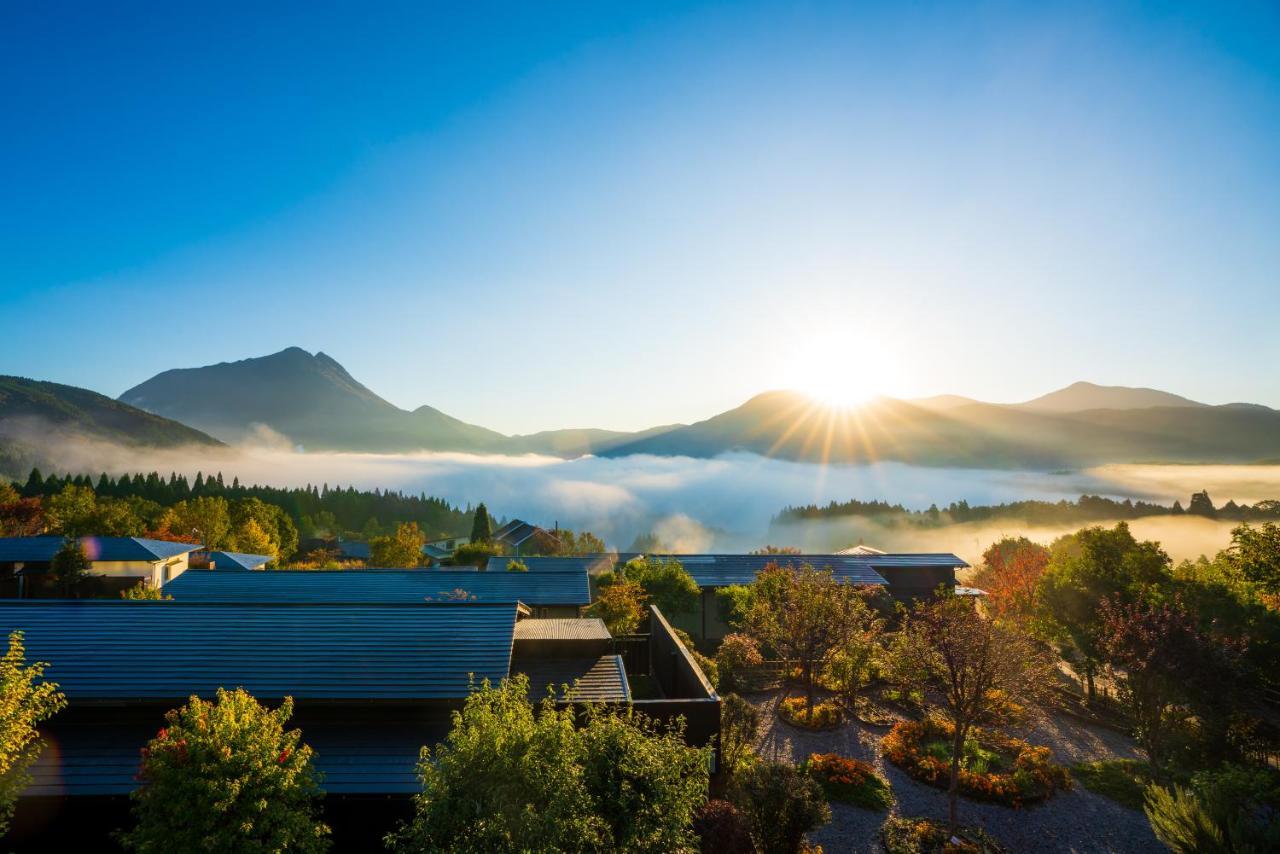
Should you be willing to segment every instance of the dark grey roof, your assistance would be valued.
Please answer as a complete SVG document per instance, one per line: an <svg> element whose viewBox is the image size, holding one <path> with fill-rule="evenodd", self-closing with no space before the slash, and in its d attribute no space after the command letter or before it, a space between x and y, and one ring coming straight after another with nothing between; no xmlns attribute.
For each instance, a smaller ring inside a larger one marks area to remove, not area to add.
<svg viewBox="0 0 1280 854"><path fill-rule="evenodd" d="M48 662L47 678L58 683L72 704L82 700L183 700L191 695L212 696L218 687L243 687L262 700L289 696L299 700L453 699L467 696L471 674L496 681L509 673L516 604L357 605L223 604L165 601L86 600L0 600L0 636L15 630L24 630L28 660ZM227 573L232 578L252 578L262 573Z"/></svg>
<svg viewBox="0 0 1280 854"><path fill-rule="evenodd" d="M536 701L547 697L549 689L554 689L557 699L566 699L562 686L570 686L569 699L591 702L604 701L625 701L631 699L622 656L609 655L597 658L575 659L536 659L518 662L518 670L529 676L529 696Z"/></svg>
<svg viewBox="0 0 1280 854"><path fill-rule="evenodd" d="M650 555L651 558L678 560L702 588L751 583L759 572L773 562L781 566L798 566L808 564L818 569L831 569L836 577L854 584L883 585L888 583L875 569L868 565L867 558L835 555L773 555L706 554L702 555Z"/></svg>
<svg viewBox="0 0 1280 854"><path fill-rule="evenodd" d="M491 534L492 538L496 540L504 536L517 528L528 525L523 520L517 519L512 519L500 527Z"/></svg>
<svg viewBox="0 0 1280 854"><path fill-rule="evenodd" d="M581 572L585 573L600 572L613 568L615 561L612 555L589 555L591 556L552 557L532 556L528 557L502 556L495 556L488 558L487 571L507 571L508 563L514 560L524 563L530 572Z"/></svg>
<svg viewBox="0 0 1280 854"><path fill-rule="evenodd" d="M421 746L442 742L448 731L448 723L355 725L313 723L303 728L303 741L314 750L314 765L324 774L323 789L331 794L412 794L422 790L416 771ZM136 788L141 749L155 734L156 727L120 725L60 727L45 736L53 746L43 751L31 769L32 784L22 793L26 796L85 796L126 794Z"/></svg>
<svg viewBox="0 0 1280 854"><path fill-rule="evenodd" d="M260 569L275 558L269 555L259 555L221 551L214 551L209 553L209 559L217 570L255 570Z"/></svg>
<svg viewBox="0 0 1280 854"><path fill-rule="evenodd" d="M163 589L177 600L215 602L410 603L463 598L455 591L462 591L475 601L520 602L535 606L558 605L585 605L590 603L589 583L585 570L574 572L480 572L473 570L416 569L412 570L270 570L252 573L222 573L205 570L188 570L167 583Z"/></svg>
<svg viewBox="0 0 1280 854"><path fill-rule="evenodd" d="M611 640L612 636L602 620L597 618L545 618L541 619L523 619L516 623L514 637L515 641L530 640Z"/></svg>
<svg viewBox="0 0 1280 854"><path fill-rule="evenodd" d="M164 560L199 549L199 545L132 537L80 537L80 541L91 561L139 561L154 562ZM0 562L50 562L65 540L60 536L39 536L35 537L12 537L0 538Z"/></svg>
<svg viewBox="0 0 1280 854"><path fill-rule="evenodd" d="M370 558L371 554L370 546L367 542L355 541L340 541L337 545L340 557L350 559L366 560Z"/></svg>
<svg viewBox="0 0 1280 854"><path fill-rule="evenodd" d="M502 542L514 546L519 546L543 529L525 522L519 522L516 524L506 526L494 535L493 539L498 542Z"/></svg>

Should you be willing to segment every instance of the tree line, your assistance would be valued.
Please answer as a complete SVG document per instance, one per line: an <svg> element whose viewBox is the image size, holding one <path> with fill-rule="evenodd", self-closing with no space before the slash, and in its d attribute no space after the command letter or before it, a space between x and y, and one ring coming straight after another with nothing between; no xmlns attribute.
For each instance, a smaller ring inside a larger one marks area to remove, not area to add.
<svg viewBox="0 0 1280 854"><path fill-rule="evenodd" d="M867 501L852 499L848 501L785 507L773 520L774 525L811 520L850 517L865 517L892 524L933 527L957 523L1012 519L1032 524L1086 524L1099 521L1130 520L1151 516L1188 515L1242 522L1280 519L1280 500L1268 499L1249 505L1230 500L1216 507L1206 490L1192 495L1186 508L1179 500L1170 505L1128 499L1118 500L1096 495L1083 495L1074 501L1027 500L990 505L970 505L966 500L955 501L940 509L935 503L925 510L911 510L902 505L875 500Z"/></svg>

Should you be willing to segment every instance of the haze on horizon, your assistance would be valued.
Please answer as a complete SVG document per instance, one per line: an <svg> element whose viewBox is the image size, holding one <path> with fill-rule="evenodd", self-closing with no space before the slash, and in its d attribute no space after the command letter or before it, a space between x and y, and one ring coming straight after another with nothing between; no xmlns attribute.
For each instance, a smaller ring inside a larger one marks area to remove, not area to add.
<svg viewBox="0 0 1280 854"><path fill-rule="evenodd" d="M1280 158L1280 9L1265 3L1168 9L1126 4L875 5L662 3L624 9L565 4L561 15L519 4L464 12L385 7L319 14L307 7L244 12L39 5L10 10L0 34L0 72L13 124L0 138L0 318L0 371L91 388L113 396L163 370L264 355L294 344L330 354L379 394L409 410L425 403L509 434L578 425L630 429L706 417L773 387L845 399L954 393L1002 403L1028 399L1078 380L1166 389L1208 403L1250 401L1280 407L1280 344Z"/></svg>

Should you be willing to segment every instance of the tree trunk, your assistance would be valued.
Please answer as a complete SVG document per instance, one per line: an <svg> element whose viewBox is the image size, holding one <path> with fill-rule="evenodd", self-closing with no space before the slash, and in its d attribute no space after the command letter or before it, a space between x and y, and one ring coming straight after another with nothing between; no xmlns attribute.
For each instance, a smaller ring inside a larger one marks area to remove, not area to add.
<svg viewBox="0 0 1280 854"><path fill-rule="evenodd" d="M954 837L958 834L958 802L959 774L964 742L964 733L961 727L957 725L954 732L953 743L953 754L951 764L951 772L948 790L949 822L949 834Z"/></svg>
<svg viewBox="0 0 1280 854"><path fill-rule="evenodd" d="M806 685L806 713L809 725L813 725L814 688L812 669L809 665L804 667L804 674Z"/></svg>
<svg viewBox="0 0 1280 854"><path fill-rule="evenodd" d="M1096 700L1096 688L1093 670L1090 666L1084 669L1087 700L1088 705L1093 706Z"/></svg>

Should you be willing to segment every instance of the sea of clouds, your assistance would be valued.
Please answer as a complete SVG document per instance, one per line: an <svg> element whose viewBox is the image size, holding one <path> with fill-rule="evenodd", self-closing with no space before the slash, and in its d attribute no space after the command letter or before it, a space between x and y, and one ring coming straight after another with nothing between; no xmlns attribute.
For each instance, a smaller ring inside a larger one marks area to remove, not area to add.
<svg viewBox="0 0 1280 854"><path fill-rule="evenodd" d="M753 549L770 542L822 551L862 541L888 550L953 551L972 562L993 539L1014 532L1047 542L1070 527L1033 527L1008 518L992 524L959 524L926 531L884 526L868 519L850 518L771 528L771 520L785 506L851 499L881 499L916 510L963 499L974 505L1029 499L1074 499L1084 493L1186 503L1191 492L1206 488L1217 503L1280 497L1280 466L1124 465L1061 473L921 467L889 462L866 465L812 465L737 453L709 459L643 456L567 460L539 455L501 456L448 453L379 454L295 452L276 442L226 449L135 450L104 442L45 432L41 443L56 443L61 469L92 472L177 471L189 475L221 471L225 478L281 486L323 484L422 492L465 506L484 501L498 518L521 518L596 532L614 547L626 549L637 534L652 531L676 551ZM1175 558L1212 554L1229 542L1230 524L1201 519L1159 517L1135 521L1135 534L1161 540Z"/></svg>

